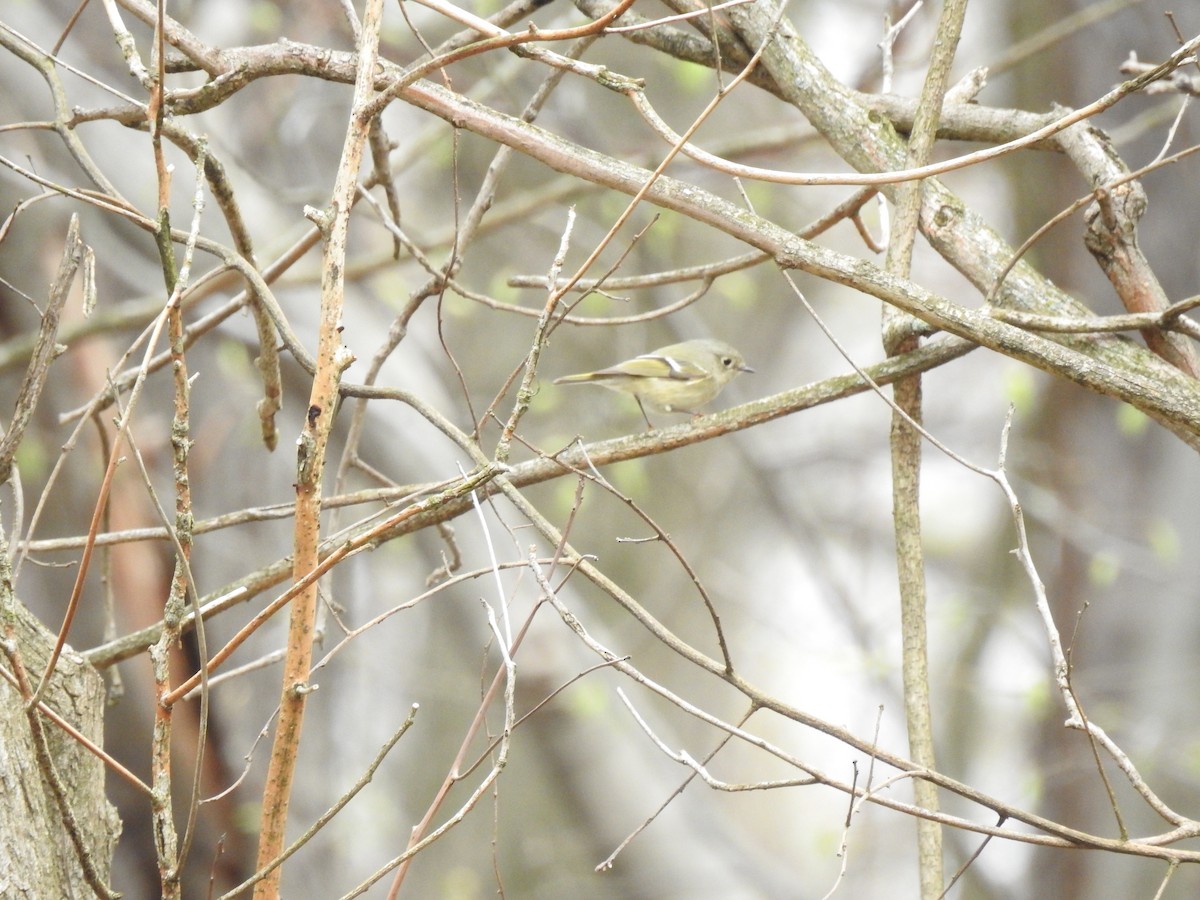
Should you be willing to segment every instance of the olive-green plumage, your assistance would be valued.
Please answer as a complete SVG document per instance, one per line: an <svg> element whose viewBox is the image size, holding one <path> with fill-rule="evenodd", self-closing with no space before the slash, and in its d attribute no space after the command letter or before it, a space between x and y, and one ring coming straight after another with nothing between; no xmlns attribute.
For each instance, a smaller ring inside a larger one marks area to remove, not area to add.
<svg viewBox="0 0 1200 900"><path fill-rule="evenodd" d="M736 349L720 340L701 339L674 344L597 371L565 376L555 380L555 384L596 384L614 391L630 394L643 404L661 412L683 412L695 414L698 408L712 401L739 372L753 372Z"/></svg>

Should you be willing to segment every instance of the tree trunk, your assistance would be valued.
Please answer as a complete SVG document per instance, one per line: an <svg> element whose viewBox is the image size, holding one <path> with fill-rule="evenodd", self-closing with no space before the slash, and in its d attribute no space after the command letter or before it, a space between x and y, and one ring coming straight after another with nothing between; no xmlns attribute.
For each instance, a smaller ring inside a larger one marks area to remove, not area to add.
<svg viewBox="0 0 1200 900"><path fill-rule="evenodd" d="M37 744L19 692L8 679L0 679L0 893L6 898L91 898L99 894L93 884L106 885L121 824L115 809L104 797L104 764L46 716L41 716L48 751L77 835L73 840L64 810L38 763ZM43 702L99 746L103 740L104 683L99 673L68 648L61 656ZM55 639L12 595L7 583L1 588L10 595L0 600L5 636L13 638L32 681L39 677Z"/></svg>

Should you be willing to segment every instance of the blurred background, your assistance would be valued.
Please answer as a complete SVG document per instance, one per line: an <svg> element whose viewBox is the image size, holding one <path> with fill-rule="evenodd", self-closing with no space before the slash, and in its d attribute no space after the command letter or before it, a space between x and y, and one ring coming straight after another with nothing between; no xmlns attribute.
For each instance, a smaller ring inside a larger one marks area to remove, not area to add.
<svg viewBox="0 0 1200 900"><path fill-rule="evenodd" d="M867 805L843 842L847 796L816 786L724 793L694 781L601 873L593 870L668 799L689 772L658 750L617 696L620 688L667 747L703 759L723 734L607 668L575 680L515 731L502 775L464 820L416 858L404 890L411 897L818 898L836 886L845 897L916 897L913 820ZM994 467L1007 408L1015 410L1007 461L1086 712L1122 746L1165 802L1187 815L1200 803L1200 721L1190 687L1197 677L1200 504L1194 451L1129 408L981 349L925 376L926 427L970 461ZM712 598L740 675L793 706L905 756L886 403L869 392L705 443L605 468L604 475L668 533ZM290 821L297 836L352 785L417 703L416 721L360 795L284 867L285 897L340 897L402 851L450 767L498 662L481 599L524 623L541 591L519 565L494 578L488 565L554 553L508 502L498 500L476 514L393 541L338 566L325 585L322 656L350 629L427 592L426 579L455 554L477 578L458 581L356 637L314 676ZM1006 501L994 485L928 448L922 478L934 719L940 770L995 797L1079 829L1115 837L1118 829L1086 739L1067 729ZM53 630L60 625L81 551L45 543L86 533L106 458L96 428L112 433L113 408L82 428L71 414L144 353L121 359L165 301L153 240L117 217L59 197L26 208L0 242L0 411L15 396L72 212L97 256L95 312L70 301L46 394L19 454L20 492L0 492L6 534L33 541L16 580L18 595ZM574 207L567 272L582 263L628 201L515 154L451 289L420 304L376 383L412 392L469 433L527 354L545 289L513 287L512 278L546 276ZM534 405L522 421L513 461L645 429L633 401L595 389L553 387L553 377L602 366L677 340L713 335L737 345L757 373L737 379L715 405L730 406L851 371L768 263L717 278L590 295L574 312L594 320L640 316L702 294L673 315L610 327L562 325L543 350ZM1127 56L1158 62L1178 46L1162 2L1022 2L972 6L952 79L989 66L980 104L1042 112L1087 104L1114 86ZM263 78L203 114L179 119L223 163L262 267L311 230L302 210L327 205L345 130L351 87L308 77ZM279 449L268 453L259 437L256 328L244 311L227 319L192 346L192 482L197 520L290 502L309 379L285 352ZM253 872L258 811L280 668L267 664L214 687L205 796L183 894L229 889ZM384 115L403 228L435 267L443 265L498 146L399 101ZM589 483L569 537L682 640L716 656L712 623L686 569L653 534L626 503ZM1166 872L1162 862L993 841L953 891L953 897L1150 897ZM408 405L372 402L344 483L333 480L356 403L340 414L326 493L444 481L472 463ZM353 220L343 339L358 359L344 378L357 383L428 273L361 203ZM1014 246L1089 187L1058 154L1028 151L944 179ZM744 83L694 138L703 148L746 163L801 172L845 169L794 109ZM746 700L666 647L578 576L559 595L597 640L683 699L730 723L746 715ZM118 635L159 621L174 559L169 542L116 543L93 566L71 644L81 650L104 643L106 593ZM212 46L233 47L291 40L348 52L354 37L335 2L175 3L169 13ZM883 23L908 9L882 0L804 0L787 11L798 31L837 76L860 91L880 90ZM0 54L0 155L66 187L94 187L51 130L52 96L36 71L7 50ZM714 263L748 248L677 214L640 208L591 272L629 277ZM604 153L653 167L666 150L619 95L567 76L537 120L540 126ZM1151 174L1140 242L1172 301L1197 292L1195 162ZM582 59L646 81L649 100L682 132L717 90L712 71L612 35L592 44ZM263 518L199 535L191 565L206 596L291 553L291 520ZM517 712L524 713L599 660L544 606L517 657ZM154 210L157 187L146 132L101 119L75 129L99 169L143 212ZM145 778L154 702L143 654L105 671L123 686L108 714L107 749ZM1047 234L1028 259L1099 315L1121 307L1083 245L1078 215ZM518 115L549 69L495 51L450 67L451 89ZM878 303L848 289L799 275L800 288L860 365L881 359ZM1159 154L1180 98L1135 95L1098 118L1131 169ZM100 3L89 4L64 41L59 59L141 102ZM124 823L113 883L130 898L159 894L146 803L113 779L110 792ZM870 759L817 731L759 712L747 727L830 777L848 782ZM149 378L132 430L164 507L170 508L170 376L166 369ZM427 7L387 8L381 54L405 66L462 28ZM798 231L855 191L744 183L756 213ZM290 266L273 288L298 337L315 348L320 278L319 246ZM74 3L9 0L0 25L49 50L61 36ZM918 94L939 8L918 11L895 46L895 93ZM800 776L795 768L735 741L708 766L713 778L736 785ZM120 466L105 531L161 524L133 463ZM919 241L913 280L970 307L979 294ZM576 480L562 477L525 493L560 528L575 506ZM1111 770L1124 820L1133 836L1169 830ZM196 703L179 709L176 805L186 809ZM68 106L91 111L127 102L62 68ZM679 159L667 173L738 203L742 196L730 179ZM281 587L210 621L207 643L219 647ZM190 222L194 167L173 150L175 227ZM249 665L283 646L279 615L230 660ZM42 190L7 167L0 171L0 206L10 211ZM817 238L839 251L882 263L846 221ZM585 22L574 6L547 4L532 16L542 29ZM947 870L958 869L982 838L947 830ZM227 302L242 286L229 280L187 310L190 323ZM435 825L464 804L487 765L454 788ZM329 513L329 532L380 511L378 503ZM1163 896L1196 896L1200 875L1185 866ZM231 234L210 198L202 232L228 245ZM991 825L988 812L946 796L947 811ZM1172 149L1196 142L1195 115L1183 116ZM150 31L125 12L144 62ZM479 443L490 454L500 429L486 420ZM171 87L203 84L201 73L178 73ZM1187 37L1200 23L1187 9L1176 20ZM942 157L977 149L974 144L939 144ZM510 389L495 410L503 422L514 400ZM638 3L641 16L666 15L666 7ZM863 217L879 233L874 200Z"/></svg>

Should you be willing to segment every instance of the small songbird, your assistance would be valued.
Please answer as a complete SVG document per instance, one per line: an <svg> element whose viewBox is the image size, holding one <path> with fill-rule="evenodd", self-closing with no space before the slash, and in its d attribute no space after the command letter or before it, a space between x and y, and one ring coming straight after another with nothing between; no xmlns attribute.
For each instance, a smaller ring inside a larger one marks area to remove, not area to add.
<svg viewBox="0 0 1200 900"><path fill-rule="evenodd" d="M699 415L696 409L713 400L739 372L753 372L736 349L720 340L700 339L670 345L598 371L565 376L555 380L554 384L596 384L614 391L630 394L636 399L648 424L644 406L663 412L681 412Z"/></svg>

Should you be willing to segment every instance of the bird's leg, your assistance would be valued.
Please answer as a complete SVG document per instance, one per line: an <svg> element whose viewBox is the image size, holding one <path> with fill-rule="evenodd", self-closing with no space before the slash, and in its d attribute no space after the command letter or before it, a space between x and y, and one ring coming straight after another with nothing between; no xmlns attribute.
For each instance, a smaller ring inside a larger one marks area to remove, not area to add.
<svg viewBox="0 0 1200 900"><path fill-rule="evenodd" d="M640 397L635 396L635 399L638 404L640 410L647 425L648 430L653 430L653 426L648 417L645 410Z"/></svg>

